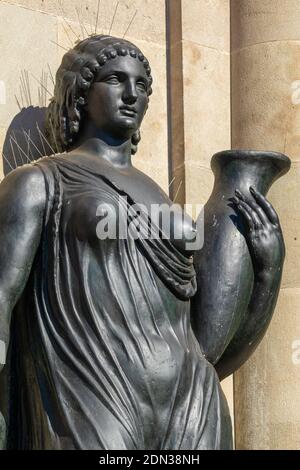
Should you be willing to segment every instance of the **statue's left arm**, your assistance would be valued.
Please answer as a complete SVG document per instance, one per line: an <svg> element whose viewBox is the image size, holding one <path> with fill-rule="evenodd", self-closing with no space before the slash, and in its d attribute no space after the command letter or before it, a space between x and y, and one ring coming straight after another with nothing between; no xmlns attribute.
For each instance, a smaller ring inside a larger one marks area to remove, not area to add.
<svg viewBox="0 0 300 470"><path fill-rule="evenodd" d="M252 198L243 195L237 191L236 196L233 200L237 211L242 215L245 223L245 235L252 262L254 274L253 288L247 308L238 325L232 338L228 341L226 349L215 364L216 369L221 380L235 371L248 359L260 342L266 332L274 311L280 287L285 251L283 236L278 217L274 209L263 195L251 188Z"/></svg>
<svg viewBox="0 0 300 470"><path fill-rule="evenodd" d="M264 336L273 314L279 292L285 253L284 241L278 217L274 209L268 201L258 192L251 190L253 200L237 193L234 202L238 211L243 215L246 225L246 238L254 269L254 285L247 311L234 336L219 361L215 366L221 379L229 375L240 367L250 356Z"/></svg>

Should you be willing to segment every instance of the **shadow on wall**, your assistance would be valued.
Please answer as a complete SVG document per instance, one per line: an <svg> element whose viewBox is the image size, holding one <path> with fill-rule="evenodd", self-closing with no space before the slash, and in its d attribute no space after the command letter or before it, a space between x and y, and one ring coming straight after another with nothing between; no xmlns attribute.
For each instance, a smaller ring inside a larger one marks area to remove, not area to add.
<svg viewBox="0 0 300 470"><path fill-rule="evenodd" d="M4 140L2 160L3 160L3 170L5 176L17 167L38 159L44 156L49 156L55 153L55 150L51 147L46 138L44 128L45 116L47 107L38 107L30 106L21 110L13 119L9 127Z"/></svg>

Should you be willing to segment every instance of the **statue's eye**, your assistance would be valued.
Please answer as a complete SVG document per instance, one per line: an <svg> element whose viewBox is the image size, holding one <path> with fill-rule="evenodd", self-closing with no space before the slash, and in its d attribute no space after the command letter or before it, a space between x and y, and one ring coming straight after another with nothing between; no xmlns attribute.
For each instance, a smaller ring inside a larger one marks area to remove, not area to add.
<svg viewBox="0 0 300 470"><path fill-rule="evenodd" d="M119 84L120 82L120 80L118 76L116 75L111 75L107 77L106 77L105 81L106 83L115 84Z"/></svg>
<svg viewBox="0 0 300 470"><path fill-rule="evenodd" d="M145 82L140 80L140 81L137 82L137 88L142 91L146 92L147 90L147 86Z"/></svg>

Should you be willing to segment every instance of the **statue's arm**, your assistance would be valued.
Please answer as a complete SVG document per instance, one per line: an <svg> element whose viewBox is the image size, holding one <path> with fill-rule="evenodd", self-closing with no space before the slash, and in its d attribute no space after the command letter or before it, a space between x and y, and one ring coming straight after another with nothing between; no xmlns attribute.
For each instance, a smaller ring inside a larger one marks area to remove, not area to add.
<svg viewBox="0 0 300 470"><path fill-rule="evenodd" d="M235 371L246 361L256 348L265 334L273 314L279 292L285 253L284 242L278 216L269 202L259 193L252 190L253 199L247 198L238 192L234 200L237 209L242 215L246 224L246 238L254 269L254 281L252 293L248 307L234 335L223 354L215 366L221 380Z"/></svg>
<svg viewBox="0 0 300 470"><path fill-rule="evenodd" d="M26 165L9 174L0 185L0 372L4 366L9 339L11 313L23 290L27 281L40 239L46 199L46 195L44 177L39 168L31 165Z"/></svg>

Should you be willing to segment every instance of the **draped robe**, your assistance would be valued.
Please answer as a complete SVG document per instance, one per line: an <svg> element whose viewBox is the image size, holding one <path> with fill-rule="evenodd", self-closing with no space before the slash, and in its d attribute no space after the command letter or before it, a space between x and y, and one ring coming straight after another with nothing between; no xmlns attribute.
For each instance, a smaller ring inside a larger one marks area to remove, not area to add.
<svg viewBox="0 0 300 470"><path fill-rule="evenodd" d="M8 448L29 449L217 449L231 448L231 427L228 408L213 366L207 362L193 333L190 322L190 299L196 291L195 273L192 259L179 252L171 241L160 237L153 239L131 237L99 240L96 234L98 205L105 203L115 207L118 219L128 224L128 210L134 202L129 195L105 174L96 173L87 167L57 156L44 158L34 163L44 172L47 194L47 201L40 244L24 291L13 313L10 353L10 410L8 432Z"/></svg>

